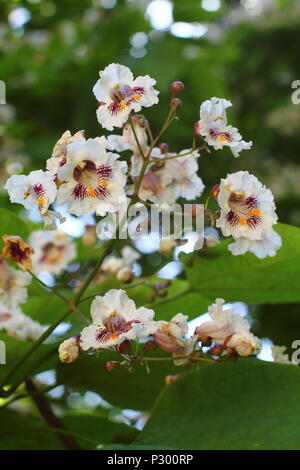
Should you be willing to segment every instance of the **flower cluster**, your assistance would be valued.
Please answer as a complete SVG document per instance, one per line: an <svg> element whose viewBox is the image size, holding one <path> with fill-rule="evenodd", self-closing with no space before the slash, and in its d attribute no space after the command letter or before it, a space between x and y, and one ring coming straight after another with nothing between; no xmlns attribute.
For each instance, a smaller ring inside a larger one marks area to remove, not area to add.
<svg viewBox="0 0 300 470"><path fill-rule="evenodd" d="M242 255L248 251L260 258L275 256L281 245L281 238L274 229L277 222L276 209L272 193L254 176L245 171L229 174L214 185L204 205L197 203L205 188L199 173L200 150L202 162L204 153L229 147L234 157L238 157L241 151L250 149L253 143L244 141L238 130L227 122L227 109L233 105L228 100L214 97L200 104L200 119L195 125L193 139L184 150L176 151L160 139L172 122L178 119L177 114L182 103L176 95L185 89L181 82L172 83L169 113L157 137L153 137L149 121L139 112L158 103L158 91L154 88L157 82L147 75L135 78L128 67L112 63L102 71L93 91L98 103L97 118L103 129L111 132L116 128L122 128L121 133L87 138L83 130L73 133L65 131L54 146L53 151L43 167L26 175L11 175L4 186L12 202L21 204L27 210L36 210L44 222L44 229L32 232L27 243L15 236L4 236L5 245L1 255L17 263L23 271L30 270L34 277L45 271L59 276L76 257L76 245L72 239L56 227L56 223L64 221L59 208L77 217L92 215L100 224L87 226L81 242L86 247L95 246L110 213L119 216L127 206L151 208L156 213L164 211L174 216L177 202L181 200L194 201L189 213L195 219L198 214L208 217L212 226L219 228L223 236L234 238L228 249L234 255ZM177 312L170 321L156 320L154 310L143 306L137 307L122 289L112 289L93 300L91 308L92 324L84 328L79 335L63 342L59 348L59 357L64 362L73 362L82 352L108 349L121 355L127 368L137 361L147 360L139 355L142 343L144 352L158 347L171 354L176 365L187 364L201 360L220 360L235 356L252 356L260 350L260 341L251 333L248 321L224 307L224 299L217 299L208 309L211 320L201 324L189 335L188 316ZM30 274L15 270L1 257L0 264L0 302L1 306L0 325L11 334L31 339L40 335L44 328L23 314L19 306L27 297L26 287L31 279ZM74 279L74 286L79 286L74 304L60 295L73 312L82 315L79 308L80 297L88 287L113 276L121 283L130 283L134 276L134 264L141 255L130 246L123 246L120 252L107 250L87 279ZM175 234L164 234L163 229L158 252L168 257L173 254L175 247L186 242ZM217 237L205 236L202 227L197 232L196 249L207 248L221 242ZM147 300L151 303L157 297L167 295L168 280L155 282L150 286L154 292ZM139 220L139 228L152 225L144 216ZM218 202L218 210L208 207L213 199ZM132 342L136 343L135 354L131 356ZM112 370L115 366L112 360L106 370Z"/></svg>
<svg viewBox="0 0 300 470"><path fill-rule="evenodd" d="M259 353L260 347L260 341L250 331L250 326L247 320L237 315L233 315L231 309L223 309L224 299L216 299L216 303L209 307L209 311L212 321L206 322L196 328L195 332L192 336L188 336L188 316L178 312L169 322L156 320L154 310L143 307L137 308L134 301L130 299L124 290L111 289L103 296L96 296L91 305L91 315L93 323L82 330L78 338L71 338L60 345L59 354L62 362L74 362L82 351L95 351L107 349L121 353L130 353L132 342L143 342L145 351L150 348L146 346L151 343L151 349L158 346L165 351L173 353L175 364L181 365L186 363L194 357L200 359L209 356L213 357L218 356L248 356ZM207 352L202 351L204 346L210 346Z"/></svg>
<svg viewBox="0 0 300 470"><path fill-rule="evenodd" d="M167 144L159 142L159 138L153 139L149 123L143 115L137 114L144 107L150 107L158 102L158 91L154 88L156 81L147 75L134 78L129 68L119 64L110 64L102 71L93 91L98 101L97 118L102 127L109 131L123 126L122 133L86 139L84 131L80 130L73 135L68 131L64 132L54 147L51 157L46 161L46 170L35 170L27 175L12 175L7 181L5 186L11 201L22 204L25 208L38 210L48 228L55 228L54 220L64 221L59 212L51 210L51 204L64 205L69 213L78 216L94 213L101 217L121 211L121 207L132 197L131 203L166 205L170 208L181 198L191 201L201 197L205 186L199 174L199 165L200 149L208 150L208 145L218 150L226 146L230 148L234 156L238 157L241 150L252 148L252 142L245 142L237 129L228 124L227 109L233 105L226 99L213 97L200 104L200 119L195 126L196 136L204 140L204 146L197 148L194 141L192 147L173 153ZM272 193L246 171L230 174L217 185L216 196L220 209L212 219L225 237L232 236L235 241L228 246L233 255L239 255L249 251L259 257L274 256L281 245L281 239L273 228L277 221ZM183 91L184 85L180 82L174 82L171 87L172 98L170 102L171 111L161 131L165 130L176 117L181 101L175 95ZM131 152L130 166L120 155L125 150ZM56 267L49 272L59 271L59 262Z"/></svg>
<svg viewBox="0 0 300 470"><path fill-rule="evenodd" d="M8 263L3 257L0 257L0 330L4 329L9 335L20 339L35 340L44 332L46 327L43 326L23 313L20 307L21 304L26 302L28 294L27 291L27 287L31 282L31 275L27 272L23 272L12 267Z"/></svg>

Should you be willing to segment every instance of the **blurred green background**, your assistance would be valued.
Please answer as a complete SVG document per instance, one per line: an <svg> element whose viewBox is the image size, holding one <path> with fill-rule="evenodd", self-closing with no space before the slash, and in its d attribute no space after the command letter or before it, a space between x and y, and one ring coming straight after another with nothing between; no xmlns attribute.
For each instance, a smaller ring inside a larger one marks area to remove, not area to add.
<svg viewBox="0 0 300 470"><path fill-rule="evenodd" d="M173 152L191 146L194 122L199 119L199 106L202 101L213 96L230 99L234 105L230 113L230 123L238 127L244 139L253 141L253 150L243 152L237 160L226 150L203 155L200 161L200 173L208 191L225 173L243 169L252 172L271 188L275 195L280 221L300 225L300 171L298 159L300 120L300 106L292 103L292 82L300 78L299 44L300 40L300 0L40 0L0 0L0 77L7 85L7 105L0 105L0 185L4 183L9 173L44 167L54 144L66 128L75 131L85 128L87 136L94 137L103 133L96 119L97 103L92 93L92 88L98 77L98 71L111 62L118 62L130 67L136 76L148 74L157 80L157 87L160 91L160 104L146 111L154 132L158 130L169 108L169 84L175 80L182 80L186 86L179 120L171 127L165 137ZM260 319L257 334L272 337L274 342L289 345L299 324L298 316L299 306L287 307L289 319L284 329L281 318L284 305L274 312L272 325L265 318L270 318L268 308L256 313ZM17 211L21 208L10 206L6 195L3 191L0 195L1 205Z"/></svg>

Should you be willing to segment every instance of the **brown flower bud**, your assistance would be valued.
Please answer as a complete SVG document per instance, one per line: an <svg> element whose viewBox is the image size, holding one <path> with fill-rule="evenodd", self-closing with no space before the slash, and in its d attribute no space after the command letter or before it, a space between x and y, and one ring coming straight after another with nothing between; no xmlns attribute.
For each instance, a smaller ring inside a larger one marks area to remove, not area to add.
<svg viewBox="0 0 300 470"><path fill-rule="evenodd" d="M177 375L167 375L165 378L165 384L168 385L169 385L177 380L181 377L180 374L175 374Z"/></svg>
<svg viewBox="0 0 300 470"><path fill-rule="evenodd" d="M157 344L154 340L151 340L147 341L144 345L144 351L151 351L157 348Z"/></svg>
<svg viewBox="0 0 300 470"><path fill-rule="evenodd" d="M124 354L128 354L130 352L131 348L131 343L128 339L125 340L117 346L119 353Z"/></svg>
<svg viewBox="0 0 300 470"><path fill-rule="evenodd" d="M170 107L175 110L182 105L182 101L178 98L172 98L170 103Z"/></svg>
<svg viewBox="0 0 300 470"><path fill-rule="evenodd" d="M160 297L166 297L168 293L166 289L160 289L156 291L157 296Z"/></svg>
<svg viewBox="0 0 300 470"><path fill-rule="evenodd" d="M197 121L194 125L194 136L198 137L202 137L201 136L199 133L199 125Z"/></svg>
<svg viewBox="0 0 300 470"><path fill-rule="evenodd" d="M114 371L114 370L120 366L120 362L116 361L108 361L104 364L103 368L104 367L105 372L110 373Z"/></svg>
<svg viewBox="0 0 300 470"><path fill-rule="evenodd" d="M174 81L171 85L171 93L174 95L183 91L184 91L185 87L183 83L180 81Z"/></svg>
<svg viewBox="0 0 300 470"><path fill-rule="evenodd" d="M213 347L210 350L210 354L214 355L218 355L222 354L222 353L224 349L222 345L217 345Z"/></svg>
<svg viewBox="0 0 300 470"><path fill-rule="evenodd" d="M159 148L163 154L167 153L169 151L169 147L167 143L161 143L159 146Z"/></svg>
<svg viewBox="0 0 300 470"><path fill-rule="evenodd" d="M13 236L3 235L4 246L2 250L2 255L12 261L16 263L23 271L30 270L32 265L32 261L30 255L34 253L33 249L30 245L23 241L21 237Z"/></svg>
<svg viewBox="0 0 300 470"><path fill-rule="evenodd" d="M212 199L217 199L220 191L220 184L216 184L216 186L215 184L211 190L209 197Z"/></svg>

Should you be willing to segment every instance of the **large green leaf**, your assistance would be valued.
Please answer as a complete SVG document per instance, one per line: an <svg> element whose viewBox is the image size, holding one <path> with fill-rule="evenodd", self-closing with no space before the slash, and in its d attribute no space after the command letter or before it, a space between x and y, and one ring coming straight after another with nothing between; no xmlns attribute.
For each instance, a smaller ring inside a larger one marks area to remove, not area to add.
<svg viewBox="0 0 300 470"><path fill-rule="evenodd" d="M20 236L24 239L26 239L28 235L28 229L24 221L17 216L16 214L5 209L0 209L0 218L1 222L0 227L0 249L3 243L2 240L2 236L6 234L9 235L16 235Z"/></svg>
<svg viewBox="0 0 300 470"><path fill-rule="evenodd" d="M241 359L237 361L205 365L197 372L186 375L165 389L159 397L148 422L134 443L138 445L163 445L183 449L227 449L300 449L300 405L299 401L300 387L300 371L296 366L269 363L253 359Z"/></svg>
<svg viewBox="0 0 300 470"><path fill-rule="evenodd" d="M10 383L14 383L24 377L25 373L31 374L40 372L44 370L48 370L56 366L57 358L56 354L51 354L55 347L55 344L44 344L39 347L21 367L15 372L10 381ZM0 334L0 341L3 341L5 345L6 359L6 364L0 364L0 382L8 374L16 362L21 357L27 352L34 342L21 340L13 338L2 332ZM41 359L46 359L41 363L39 363Z"/></svg>
<svg viewBox="0 0 300 470"><path fill-rule="evenodd" d="M24 415L6 408L0 409L0 418L1 422L6 424L1 427L0 436L0 449L5 450L25 450L66 449L54 433L53 429L50 428L38 418L30 415ZM116 442L125 444L130 443L137 433L135 429L129 427L123 424L113 423L103 418L82 414L65 416L62 420L67 429L76 440L82 449L95 449L98 445L100 446Z"/></svg>
<svg viewBox="0 0 300 470"><path fill-rule="evenodd" d="M120 367L111 373L106 373L103 368L104 365L107 360L120 360L121 357L112 352L104 351L97 357L84 354L75 362L71 364L59 364L57 375L58 382L69 386L75 391L81 391L90 390L99 394L110 403L117 407L141 410L147 410L151 408L157 396L164 386L166 375L172 374L183 373L187 369L177 367L170 361L166 361L149 363L150 367L150 373L147 372L146 368L138 364L134 367L134 371L130 373L126 368ZM151 351L144 356L167 357L169 354L162 351Z"/></svg>
<svg viewBox="0 0 300 470"><path fill-rule="evenodd" d="M185 262L187 275L190 283L191 289L212 300L218 297L223 297L228 301L242 301L254 303L296 302L300 300L300 287L299 283L300 271L300 229L295 227L282 224L278 224L275 229L281 236L283 245L275 257L269 257L262 260L257 258L251 253L239 256L233 256L228 250L228 242L224 242L207 250L204 255L200 252L192 255L182 255L181 259Z"/></svg>

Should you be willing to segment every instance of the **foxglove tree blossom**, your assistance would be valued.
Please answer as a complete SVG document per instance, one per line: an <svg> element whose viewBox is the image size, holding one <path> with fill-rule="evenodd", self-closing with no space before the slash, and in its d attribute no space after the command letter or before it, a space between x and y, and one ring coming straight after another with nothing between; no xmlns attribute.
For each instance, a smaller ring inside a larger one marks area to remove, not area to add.
<svg viewBox="0 0 300 470"><path fill-rule="evenodd" d="M91 313L93 324L83 329L80 335L80 347L85 351L91 349L106 349L120 344L125 340L134 340L138 338L146 338L150 335L156 332L161 323L153 321L154 315L154 311L144 307L136 308L134 301L129 298L124 290L110 289L103 297L97 296L93 302L91 308Z"/></svg>
<svg viewBox="0 0 300 470"><path fill-rule="evenodd" d="M67 159L66 164L60 167L57 172L58 177L64 183L59 186L57 197L58 204L68 204L69 212L75 215L87 214L95 211L99 215L104 215L108 212L115 212L126 199L124 188L126 181L126 174L127 166L126 162L118 160L119 155L109 152L107 153L105 148L106 144L105 137L85 140L81 138L74 141L67 146Z"/></svg>
<svg viewBox="0 0 300 470"><path fill-rule="evenodd" d="M77 132L72 136L71 132L67 129L62 135L55 145L53 149L52 156L47 160L46 164L47 170L49 170L53 175L57 175L57 169L66 164L67 158L67 146L76 140L85 141L84 134L83 130Z"/></svg>
<svg viewBox="0 0 300 470"><path fill-rule="evenodd" d="M227 121L226 109L232 106L231 101L214 97L202 103L200 107L200 119L196 124L195 128L196 132L199 136L204 138L208 145L210 145L216 150L222 149L224 146L228 146L231 150L234 156L235 157L239 157L239 153L243 150L248 150L252 147L252 142L245 142L237 129L228 124Z"/></svg>
<svg viewBox="0 0 300 470"><path fill-rule="evenodd" d="M121 127L127 120L131 111L138 112L144 107L150 107L158 102L158 91L154 89L156 81L148 76L139 76L135 80L132 73L128 67L118 64L111 64L103 70L99 72L100 77L93 89L93 93L98 101L99 106L97 112L97 118L102 127L111 131L115 127Z"/></svg>
<svg viewBox="0 0 300 470"><path fill-rule="evenodd" d="M49 206L55 199L57 191L53 175L48 171L37 170L30 173L27 175L12 175L7 181L4 187L8 192L12 203L18 203L23 205L27 209L37 209L41 215L45 214Z"/></svg>
<svg viewBox="0 0 300 470"><path fill-rule="evenodd" d="M201 179L197 174L198 168L198 164L197 160L199 156L199 151L184 150L177 154L166 153L162 154L159 148L155 148L152 152L152 158L159 160L151 164L144 176L139 193L141 199L150 201L159 204L163 203L171 205L175 203L177 199L181 197L187 200L192 200L201 195L204 189L204 185ZM189 153L191 154L184 156L179 155Z"/></svg>
<svg viewBox="0 0 300 470"><path fill-rule="evenodd" d="M29 317L22 312L18 306L10 310L4 303L0 302L0 330L5 330L9 336L19 339L24 340L29 340L33 341L39 338L48 327L43 325Z"/></svg>
<svg viewBox="0 0 300 470"><path fill-rule="evenodd" d="M228 247L235 256L250 251L260 258L267 256L274 256L281 245L281 240L278 234L273 230L273 226L277 223L276 209L273 196L270 190L257 180L257 178L246 171L239 171L239 172L231 174L221 181L218 197L218 202L221 209L220 217L216 222L217 227L221 228L222 232L224 236L234 236L235 242Z"/></svg>
<svg viewBox="0 0 300 470"><path fill-rule="evenodd" d="M0 300L3 304L8 306L9 309L13 309L20 304L26 302L27 298L27 287L31 282L31 275L27 272L23 272L14 268L7 263L4 258L0 257Z"/></svg>
<svg viewBox="0 0 300 470"><path fill-rule="evenodd" d="M238 315L233 315L233 309L227 309L223 308L225 301L224 299L216 299L215 303L211 305L208 309L209 314L212 320L205 322L195 329L195 333L198 337L198 339L204 342L211 341L219 345L221 345L226 349L230 348L236 352L239 356L248 356L259 353L260 347L260 341L250 331L250 325L247 320Z"/></svg>
<svg viewBox="0 0 300 470"><path fill-rule="evenodd" d="M76 255L76 248L74 243L71 238L61 231L54 231L38 230L33 232L32 232L29 238L29 242L34 250L32 257L32 271L34 274L38 274L42 272L46 272L58 275L66 268L71 261L75 259Z"/></svg>

